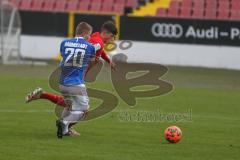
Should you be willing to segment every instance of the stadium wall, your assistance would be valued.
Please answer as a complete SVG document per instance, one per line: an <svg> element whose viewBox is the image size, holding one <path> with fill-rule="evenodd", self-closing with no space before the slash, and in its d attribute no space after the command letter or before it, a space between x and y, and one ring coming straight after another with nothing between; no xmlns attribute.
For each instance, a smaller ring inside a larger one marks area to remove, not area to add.
<svg viewBox="0 0 240 160"><path fill-rule="evenodd" d="M123 50L117 49L116 53L125 53L129 56L129 61L136 62L142 62L159 63L169 65L191 66L195 66L219 68L240 69L240 22L228 21L221 21L199 20L196 21L184 19L175 19L130 17L122 16L120 19L120 39L125 39L133 41L133 46L127 50ZM73 36L74 29L79 21L86 21L93 25L94 31L99 30L102 23L107 20L114 20L116 17L112 15L89 15L70 13L55 13L31 12L21 11L23 36L22 34L21 52L24 57L32 58L49 59L56 58L59 54L59 44L64 38Z"/></svg>
<svg viewBox="0 0 240 160"><path fill-rule="evenodd" d="M132 47L127 50L122 50L119 48L113 52L114 54L119 53L123 53L127 55L129 62L141 62L156 63L168 65L191 66L201 67L220 68L236 69L240 69L240 47L218 46L197 45L179 44L166 43L152 42L148 42L132 41ZM59 46L64 37L36 36L23 35L22 37L21 52L24 57L32 58L47 59L52 59L57 57L59 53Z"/></svg>
<svg viewBox="0 0 240 160"><path fill-rule="evenodd" d="M184 44L196 44L213 45L236 46L240 46L240 21L233 21L211 20L200 20L168 18L158 18L150 17L152 18L140 17L121 17L121 23L126 25L121 25L121 33L125 33L121 35L121 39L126 39L142 41L159 42L179 43Z"/></svg>

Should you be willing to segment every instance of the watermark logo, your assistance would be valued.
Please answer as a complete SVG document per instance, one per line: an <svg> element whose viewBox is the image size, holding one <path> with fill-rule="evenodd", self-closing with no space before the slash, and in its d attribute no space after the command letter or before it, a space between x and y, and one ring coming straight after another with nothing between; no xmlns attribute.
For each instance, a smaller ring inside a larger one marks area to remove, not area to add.
<svg viewBox="0 0 240 160"><path fill-rule="evenodd" d="M134 112L128 111L120 111L118 115L118 117L119 121L124 122L192 122L192 109L188 109L188 110L189 111L180 113L180 112L173 113L169 113L163 112L159 109L155 110L157 111L132 111Z"/></svg>
<svg viewBox="0 0 240 160"><path fill-rule="evenodd" d="M85 119L83 120L90 120L104 115L112 111L117 107L119 102L118 98L119 97L127 104L132 107L137 105L137 98L146 98L159 96L168 93L173 89L173 85L168 82L161 79L162 76L168 72L168 68L164 66L159 64L143 63L127 63L127 55L123 53L118 53L112 57L112 61L117 65L117 71L111 70L110 75L111 79L111 83L118 96L118 97L111 92L94 88L87 88L88 96L94 98L102 100L102 102L99 106L94 109L89 111ZM99 60L89 71L85 79L86 83L97 83L97 77L102 69L104 64ZM50 75L49 80L49 84L51 88L60 93L59 86L60 77L61 73L61 68L59 67ZM132 41L123 41L117 47L117 44L108 44L112 46L109 50L115 49L118 47L124 51L132 47ZM154 86L154 89L137 91L131 89L139 86L147 86ZM60 116L63 109L63 107L58 105L55 110L56 115Z"/></svg>

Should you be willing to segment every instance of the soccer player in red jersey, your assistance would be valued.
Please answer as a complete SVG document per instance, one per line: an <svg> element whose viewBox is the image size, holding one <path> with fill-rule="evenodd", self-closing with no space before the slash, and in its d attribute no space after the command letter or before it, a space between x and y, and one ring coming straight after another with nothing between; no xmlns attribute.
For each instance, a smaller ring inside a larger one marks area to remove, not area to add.
<svg viewBox="0 0 240 160"><path fill-rule="evenodd" d="M107 63L109 63L112 69L115 70L115 65L110 59L107 55L104 50L104 45L110 42L114 42L113 41L118 33L117 29L114 23L110 21L108 21L104 23L101 28L101 32L96 32L92 34L88 41L89 42L94 45L96 52L95 65L99 60L100 58L104 59ZM37 88L32 92L27 95L26 98L25 97L27 103L28 103L34 100L43 99L48 100L54 103L64 107L68 107L67 106L64 100L63 96L45 92L41 89L43 88ZM71 129L74 135L79 135L72 127ZM85 74L86 77L86 75L91 66L89 66L88 69Z"/></svg>
<svg viewBox="0 0 240 160"><path fill-rule="evenodd" d="M118 33L117 29L114 23L110 21L108 21L104 23L101 28L101 32L97 32L93 33L88 41L89 42L94 45L97 51L96 54L96 62L99 61L100 57L106 61L108 63L109 63L112 69L115 69L115 65L109 58L106 54L104 50L104 45L110 42L113 42L115 38L115 37Z"/></svg>

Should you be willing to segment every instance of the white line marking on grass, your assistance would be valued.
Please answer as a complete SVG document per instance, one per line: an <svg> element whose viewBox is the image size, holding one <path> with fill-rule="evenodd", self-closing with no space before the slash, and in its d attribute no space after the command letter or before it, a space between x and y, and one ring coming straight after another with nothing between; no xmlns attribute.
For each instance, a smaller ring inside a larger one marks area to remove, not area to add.
<svg viewBox="0 0 240 160"><path fill-rule="evenodd" d="M52 110L48 109L44 110L15 110L11 109L13 110L9 109L0 109L0 113L40 113L38 112L43 113L54 113L54 112L53 108Z"/></svg>

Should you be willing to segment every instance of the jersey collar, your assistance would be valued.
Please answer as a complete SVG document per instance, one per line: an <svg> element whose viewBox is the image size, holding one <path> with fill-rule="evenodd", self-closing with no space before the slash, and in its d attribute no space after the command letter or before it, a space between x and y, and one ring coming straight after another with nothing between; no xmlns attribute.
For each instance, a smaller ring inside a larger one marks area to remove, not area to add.
<svg viewBox="0 0 240 160"><path fill-rule="evenodd" d="M77 36L74 38L81 39L85 39L83 37Z"/></svg>

